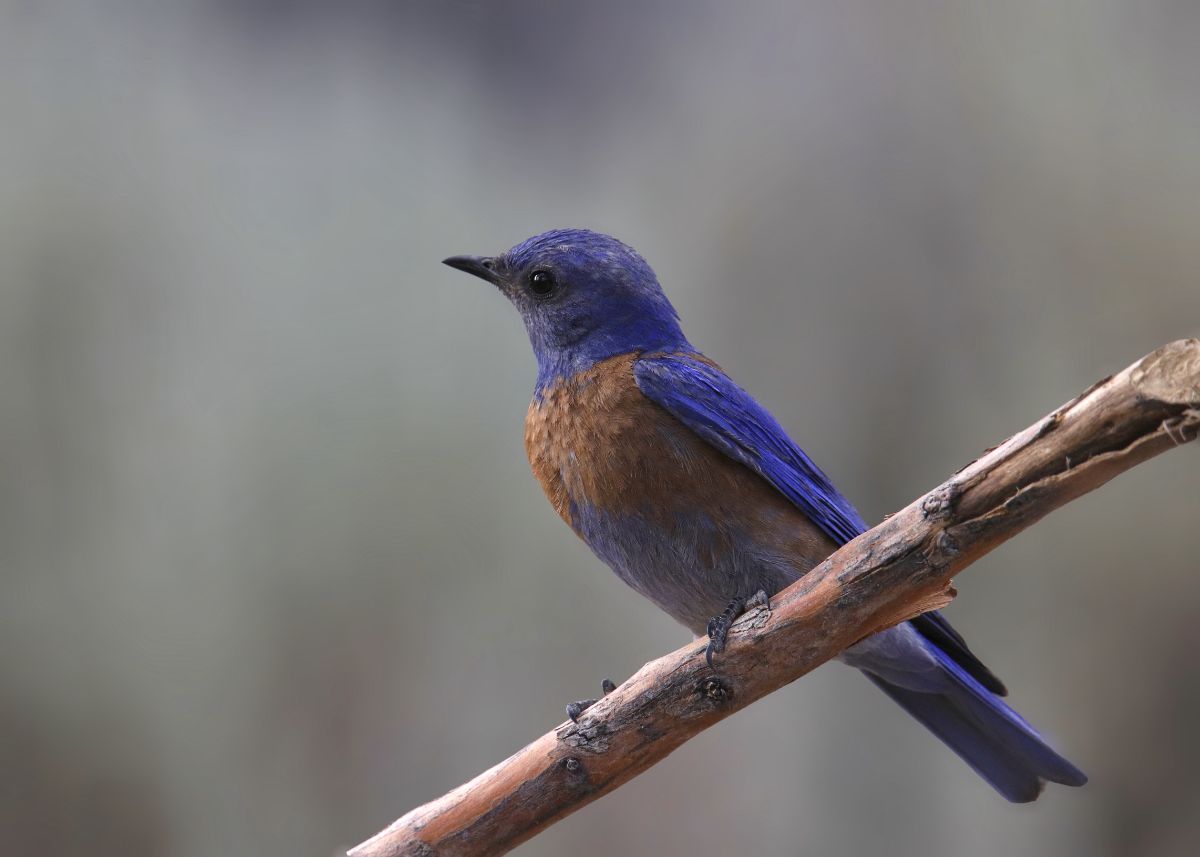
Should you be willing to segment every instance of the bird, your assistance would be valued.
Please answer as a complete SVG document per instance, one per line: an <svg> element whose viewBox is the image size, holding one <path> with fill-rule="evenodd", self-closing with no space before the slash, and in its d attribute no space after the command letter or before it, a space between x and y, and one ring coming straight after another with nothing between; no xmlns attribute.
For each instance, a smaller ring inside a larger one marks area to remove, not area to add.
<svg viewBox="0 0 1200 857"><path fill-rule="evenodd" d="M458 255L443 263L493 284L521 315L537 362L537 377L525 424L525 448L534 474L558 515L620 579L698 636L709 635L708 662L722 651L730 623L748 604L779 592L869 527L864 519L770 413L684 337L679 317L649 264L633 248L608 235L585 229L556 229L534 236L495 256ZM1083 786L1087 776L1054 749L1002 699L1008 691L936 610L863 639L839 655L947 745L1004 798L1019 803L1036 800L1047 782Z"/></svg>

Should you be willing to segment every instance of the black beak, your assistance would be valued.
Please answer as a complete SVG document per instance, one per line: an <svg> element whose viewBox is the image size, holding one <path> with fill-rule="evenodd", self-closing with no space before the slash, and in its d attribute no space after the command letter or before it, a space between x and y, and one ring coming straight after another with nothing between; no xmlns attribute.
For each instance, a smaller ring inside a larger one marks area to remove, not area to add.
<svg viewBox="0 0 1200 857"><path fill-rule="evenodd" d="M481 278L495 285L500 285L501 280L495 269L495 259L491 257L462 255L453 256L443 260L443 264Z"/></svg>

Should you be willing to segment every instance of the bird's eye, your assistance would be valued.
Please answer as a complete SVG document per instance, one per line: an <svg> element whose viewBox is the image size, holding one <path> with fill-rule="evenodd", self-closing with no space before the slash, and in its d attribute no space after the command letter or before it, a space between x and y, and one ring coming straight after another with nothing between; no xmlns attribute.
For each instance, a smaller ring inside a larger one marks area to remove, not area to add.
<svg viewBox="0 0 1200 857"><path fill-rule="evenodd" d="M542 269L533 271L529 278L529 287L531 292L538 297L545 297L551 294L554 290L557 284L554 275L549 271Z"/></svg>

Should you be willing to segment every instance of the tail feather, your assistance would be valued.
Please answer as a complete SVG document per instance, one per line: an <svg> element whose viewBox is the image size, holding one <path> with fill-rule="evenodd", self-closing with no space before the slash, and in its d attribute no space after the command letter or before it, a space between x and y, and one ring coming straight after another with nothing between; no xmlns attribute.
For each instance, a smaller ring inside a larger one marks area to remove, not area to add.
<svg viewBox="0 0 1200 857"><path fill-rule="evenodd" d="M1080 786L1087 782L1086 775L1047 745L1038 732L1012 709L941 652L937 652L940 661L953 680L945 691L937 693L916 691L892 683L867 670L866 675L889 696L945 743L1009 801L1028 802L1037 798L1047 780L1071 786Z"/></svg>

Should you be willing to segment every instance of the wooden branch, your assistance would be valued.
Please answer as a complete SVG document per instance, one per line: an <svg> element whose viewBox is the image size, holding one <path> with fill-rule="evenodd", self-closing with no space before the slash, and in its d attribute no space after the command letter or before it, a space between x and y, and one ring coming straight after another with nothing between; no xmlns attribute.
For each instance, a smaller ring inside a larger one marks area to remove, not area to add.
<svg viewBox="0 0 1200 857"><path fill-rule="evenodd" d="M1172 342L1093 387L965 467L941 485L842 548L772 600L770 608L753 610L736 623L715 671L705 665L703 639L653 661L582 715L578 724L566 722L466 784L411 812L348 853L353 857L437 857L501 854L650 767L700 731L807 673L866 635L950 602L954 594L950 577L1061 505L1104 484L1120 472L1200 435L1200 339Z"/></svg>

